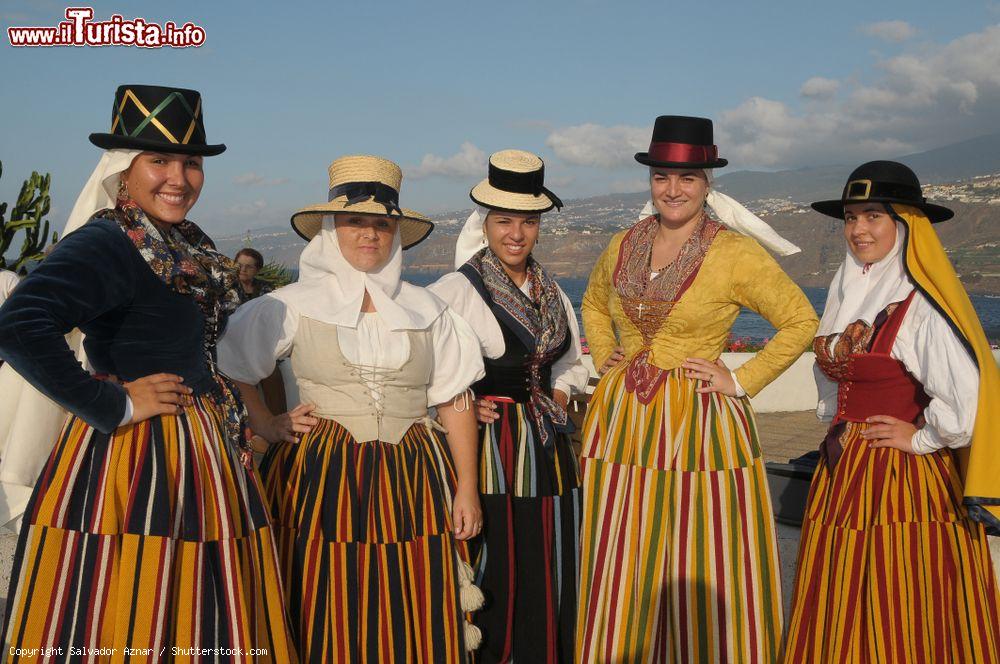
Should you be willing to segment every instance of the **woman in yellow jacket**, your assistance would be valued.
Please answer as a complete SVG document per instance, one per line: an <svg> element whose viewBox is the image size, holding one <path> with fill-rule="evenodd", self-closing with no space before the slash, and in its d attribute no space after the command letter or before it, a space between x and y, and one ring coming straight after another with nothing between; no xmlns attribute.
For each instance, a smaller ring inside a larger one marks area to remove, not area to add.
<svg viewBox="0 0 1000 664"><path fill-rule="evenodd" d="M578 661L770 661L777 656L781 631L780 576L771 506L753 412L748 399L774 379L807 348L818 322L809 301L761 245L785 255L798 250L734 200L711 189L711 169L726 165L713 144L711 120L664 115L656 120L650 150L635 157L650 168L651 201L636 224L615 236L594 269L583 301L583 321L595 364L604 374L594 393L584 428L582 457L584 504L582 524L577 655ZM741 306L761 313L778 331L758 355L732 373L718 359ZM725 225L705 212L706 204Z"/></svg>

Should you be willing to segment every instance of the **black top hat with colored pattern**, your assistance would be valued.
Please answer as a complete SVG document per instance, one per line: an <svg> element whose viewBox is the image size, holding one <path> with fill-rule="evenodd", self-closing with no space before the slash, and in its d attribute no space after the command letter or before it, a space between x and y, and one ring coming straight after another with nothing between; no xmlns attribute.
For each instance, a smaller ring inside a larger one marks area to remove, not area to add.
<svg viewBox="0 0 1000 664"><path fill-rule="evenodd" d="M915 207L923 211L934 224L951 218L954 212L943 206L927 202L922 193L921 185L915 173L904 164L892 161L872 161L861 165L851 173L845 186L840 199L813 202L810 206L823 215L844 219L844 205L871 202L883 204L888 203L899 203Z"/></svg>
<svg viewBox="0 0 1000 664"><path fill-rule="evenodd" d="M226 148L225 144L206 145L201 96L198 91L179 88L144 85L122 85L116 90L110 133L91 133L89 139L94 145L106 149L136 149L162 152L211 156L222 153Z"/></svg>

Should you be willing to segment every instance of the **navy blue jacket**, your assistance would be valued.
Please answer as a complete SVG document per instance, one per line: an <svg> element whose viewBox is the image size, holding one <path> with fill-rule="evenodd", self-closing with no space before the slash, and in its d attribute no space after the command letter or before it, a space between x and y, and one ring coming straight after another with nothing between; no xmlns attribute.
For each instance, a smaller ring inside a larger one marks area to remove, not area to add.
<svg viewBox="0 0 1000 664"><path fill-rule="evenodd" d="M192 298L173 291L154 274L120 226L112 220L96 219L63 238L49 255L16 289L0 309L0 356L38 390L99 431L110 434L118 426L125 412L126 392L119 384L94 378L79 364L63 337L75 327L86 335L84 345L89 362L97 373L113 374L125 382L162 372L180 375L196 394L210 391L215 384L202 347L204 316Z"/></svg>

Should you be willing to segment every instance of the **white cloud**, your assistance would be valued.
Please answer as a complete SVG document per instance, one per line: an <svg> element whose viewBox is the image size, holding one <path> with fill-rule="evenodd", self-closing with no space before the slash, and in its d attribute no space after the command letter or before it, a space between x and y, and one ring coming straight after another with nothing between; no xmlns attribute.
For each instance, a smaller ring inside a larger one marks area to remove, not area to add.
<svg viewBox="0 0 1000 664"><path fill-rule="evenodd" d="M900 43L908 40L912 38L916 35L917 31L912 25L904 21L898 20L892 20L873 23L860 26L859 30L866 35L892 43Z"/></svg>
<svg viewBox="0 0 1000 664"><path fill-rule="evenodd" d="M826 100L834 97L839 89L840 82L836 80L817 76L810 78L804 82L800 89L800 95L805 98L820 100Z"/></svg>
<svg viewBox="0 0 1000 664"><path fill-rule="evenodd" d="M639 177L622 180L616 180L610 183L609 190L610 193L633 193L647 191L650 186L650 182L648 178Z"/></svg>
<svg viewBox="0 0 1000 664"><path fill-rule="evenodd" d="M608 127L590 123L553 130L547 138L545 143L561 160L574 165L613 168L632 163L635 152L645 150L648 146L651 133L651 129L622 125Z"/></svg>
<svg viewBox="0 0 1000 664"><path fill-rule="evenodd" d="M545 183L547 187L551 188L555 187L562 188L568 187L574 184L576 180L575 176L570 175L552 176L546 173Z"/></svg>
<svg viewBox="0 0 1000 664"><path fill-rule="evenodd" d="M802 103L796 104L760 96L748 98L734 107L714 114L716 141L723 156L737 168L791 168L889 158L940 146L1000 130L1000 25L994 25L943 44L918 44L903 46L903 52L888 59L873 55L873 61L863 66L864 76L845 76L841 81L816 76L805 81L799 91ZM545 142L563 162L609 170L633 165L632 153L646 149L651 132L645 127L584 124L552 130Z"/></svg>
<svg viewBox="0 0 1000 664"><path fill-rule="evenodd" d="M996 132L1000 127L996 118L1000 116L1000 26L991 26L980 32L966 35L944 45L927 47L874 63L871 69L879 73L873 79L847 84L839 102L808 106L799 111L782 102L756 97L718 115L717 141L730 159L743 166L790 167L821 163L834 163L867 158L896 156L961 140L979 134Z"/></svg>
<svg viewBox="0 0 1000 664"><path fill-rule="evenodd" d="M225 209L225 214L229 216L233 216L257 218L268 208L267 202L262 200L258 200L252 202L240 203L230 206Z"/></svg>
<svg viewBox="0 0 1000 664"><path fill-rule="evenodd" d="M465 141L457 153L448 157L442 157L432 154L426 154L418 166L407 171L406 175L411 178L418 179L435 176L463 178L485 173L487 162L487 155L471 142Z"/></svg>
<svg viewBox="0 0 1000 664"><path fill-rule="evenodd" d="M283 184L288 182L288 178L283 178L267 179L260 175L254 172L250 172L244 174L238 175L233 178L233 183L239 185L256 187L267 186L273 186Z"/></svg>

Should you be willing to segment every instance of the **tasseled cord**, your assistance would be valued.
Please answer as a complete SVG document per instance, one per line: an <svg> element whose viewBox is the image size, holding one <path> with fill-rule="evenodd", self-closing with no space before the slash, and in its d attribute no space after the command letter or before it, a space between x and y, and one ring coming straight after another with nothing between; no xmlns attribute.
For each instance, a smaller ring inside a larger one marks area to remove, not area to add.
<svg viewBox="0 0 1000 664"><path fill-rule="evenodd" d="M463 611L468 614L481 608L485 602L485 598L480 588L473 584L474 573L470 565L459 557L456 552L457 569L459 582L460 604ZM478 627L471 623L467 617L464 624L464 633L466 650L472 652L480 647L482 639L482 634Z"/></svg>

